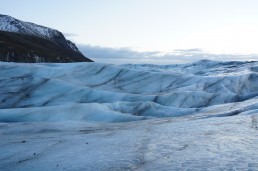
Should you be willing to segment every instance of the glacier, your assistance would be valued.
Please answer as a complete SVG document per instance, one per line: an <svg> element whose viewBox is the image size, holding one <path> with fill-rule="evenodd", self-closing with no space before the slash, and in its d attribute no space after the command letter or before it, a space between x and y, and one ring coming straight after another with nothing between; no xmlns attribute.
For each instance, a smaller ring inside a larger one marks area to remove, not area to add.
<svg viewBox="0 0 258 171"><path fill-rule="evenodd" d="M37 63L33 64L0 62L0 162L0 170L258 170L258 155L257 151L258 137L258 62L252 61L248 62L230 61L226 62L202 60L194 63L167 65L133 64L116 65L100 63L69 63L65 64L45 63Z"/></svg>

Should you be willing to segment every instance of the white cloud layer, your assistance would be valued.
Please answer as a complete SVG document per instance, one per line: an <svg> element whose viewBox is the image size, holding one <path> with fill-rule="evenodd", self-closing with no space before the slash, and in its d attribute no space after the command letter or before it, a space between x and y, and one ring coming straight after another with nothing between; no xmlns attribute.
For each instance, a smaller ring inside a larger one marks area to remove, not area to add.
<svg viewBox="0 0 258 171"><path fill-rule="evenodd" d="M162 64L170 64L185 63L192 62L204 59L224 61L258 61L258 54L213 54L206 52L201 49L177 49L171 52L165 53L157 51L144 52L140 52L133 50L129 48L113 48L97 46L85 45L78 45L78 47L83 54L97 62L108 63L118 64L133 63L139 63Z"/></svg>

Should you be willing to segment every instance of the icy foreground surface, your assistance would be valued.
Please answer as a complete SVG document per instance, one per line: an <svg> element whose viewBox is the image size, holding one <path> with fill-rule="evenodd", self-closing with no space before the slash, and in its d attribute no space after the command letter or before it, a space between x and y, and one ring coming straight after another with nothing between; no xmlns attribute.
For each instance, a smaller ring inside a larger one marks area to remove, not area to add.
<svg viewBox="0 0 258 171"><path fill-rule="evenodd" d="M258 62L217 62L204 60L193 64L160 66L152 65L112 65L96 63L58 64L28 64L0 63L0 170L202 170L258 170L258 131Z"/></svg>

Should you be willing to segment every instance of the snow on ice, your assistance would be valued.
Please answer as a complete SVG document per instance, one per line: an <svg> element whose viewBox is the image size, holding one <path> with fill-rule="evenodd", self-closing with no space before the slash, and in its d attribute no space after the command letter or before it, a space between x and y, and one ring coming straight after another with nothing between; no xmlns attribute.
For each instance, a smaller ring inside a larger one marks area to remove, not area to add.
<svg viewBox="0 0 258 171"><path fill-rule="evenodd" d="M257 134L258 126L258 62L220 62L204 60L192 64L172 65L115 65L96 63L40 64L0 63L0 162L0 170L258 170L258 155L257 150L258 138Z"/></svg>

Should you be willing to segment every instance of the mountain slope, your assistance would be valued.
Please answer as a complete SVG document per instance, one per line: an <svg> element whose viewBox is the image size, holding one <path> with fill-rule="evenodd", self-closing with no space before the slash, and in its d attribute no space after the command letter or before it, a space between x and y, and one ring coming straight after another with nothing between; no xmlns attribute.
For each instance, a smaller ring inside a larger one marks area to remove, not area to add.
<svg viewBox="0 0 258 171"><path fill-rule="evenodd" d="M76 52L70 49L63 48L61 45L57 44L51 40L33 36L7 32L0 31L0 60L7 62L27 62L31 63L44 62L53 62L58 63L63 62L61 63L70 62L90 62L91 60Z"/></svg>
<svg viewBox="0 0 258 171"><path fill-rule="evenodd" d="M25 62L91 62L93 61L85 57L71 41L65 39L62 33L56 30L42 26L27 22L21 21L9 16L5 15L0 15L0 19L1 41L1 45L2 43L0 54L1 54L0 58L2 61ZM29 41L33 41L33 43L29 43ZM39 56L40 60L37 60Z"/></svg>

